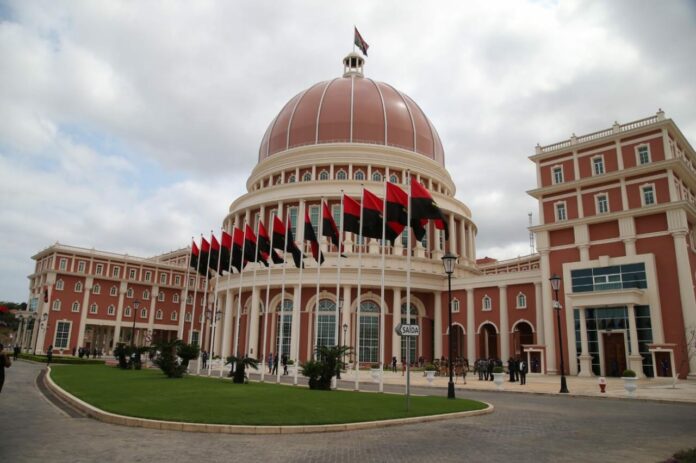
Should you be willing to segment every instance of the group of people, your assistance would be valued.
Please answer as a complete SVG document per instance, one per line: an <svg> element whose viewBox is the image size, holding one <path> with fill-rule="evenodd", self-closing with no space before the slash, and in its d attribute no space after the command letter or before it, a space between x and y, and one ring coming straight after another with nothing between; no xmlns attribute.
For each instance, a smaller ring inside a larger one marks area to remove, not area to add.
<svg viewBox="0 0 696 463"><path fill-rule="evenodd" d="M81 359L85 357L89 359L91 354L94 359L102 357L103 353L102 349L97 349L96 347L91 349L88 347L83 347L77 348L73 347L72 352L73 357L77 354Z"/></svg>
<svg viewBox="0 0 696 463"><path fill-rule="evenodd" d="M279 356L274 354L270 352L267 358L267 366L269 374L277 374L279 360L283 368L283 375L288 375L288 357L285 353L279 358Z"/></svg>
<svg viewBox="0 0 696 463"><path fill-rule="evenodd" d="M484 359L486 358L480 358L476 360L474 370L477 374L480 381L494 381L494 376L493 374L495 367L503 367L503 363L500 359L494 358ZM510 382L520 382L520 385L526 385L526 376L529 370L527 363L519 357L517 358L510 357L507 362L507 368Z"/></svg>

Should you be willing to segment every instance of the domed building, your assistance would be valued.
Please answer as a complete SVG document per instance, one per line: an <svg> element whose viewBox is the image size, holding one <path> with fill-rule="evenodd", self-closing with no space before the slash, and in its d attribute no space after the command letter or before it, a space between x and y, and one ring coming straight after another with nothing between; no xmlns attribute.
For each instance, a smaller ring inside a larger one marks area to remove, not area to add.
<svg viewBox="0 0 696 463"><path fill-rule="evenodd" d="M344 345L352 347L351 365L390 364L391 360L419 362L450 356L447 348L452 341L452 357L466 359L471 366L477 358L524 358L531 373L617 376L630 367L640 376L685 376L696 373L696 356L692 347L696 334L696 153L674 122L659 111L657 115L537 148L530 159L537 167L537 186L528 192L539 201L539 223L532 227L538 252L512 260L476 259L477 228L466 205L455 198L455 186L445 167L444 149L435 127L414 100L390 85L364 77L364 58L352 52L343 61L343 76L318 83L292 97L270 123L260 142L258 162L247 180L247 193L233 201L221 224L228 233L249 228L257 233L261 222L272 235L276 216L287 224L306 257L299 269L287 255L283 264L248 263L243 270L212 278L210 291L205 294L206 279L188 267L190 247L148 259L55 243L34 255L35 270L30 277L30 295L17 338L25 350L69 355L81 347L97 352L110 353L117 343L147 344L164 338L195 341L218 356L241 352L260 359L281 352L297 363L311 358L316 345ZM408 190L412 179L426 187L443 214L450 239L430 221L420 242L409 229L392 243L342 232L342 253L322 235L319 244L325 260L318 265L304 236L306 215L319 236L324 202L339 225L343 195L360 201L364 189L384 199L387 180ZM448 282L441 259L446 252L459 256L452 277L451 330L448 321ZM418 337L397 337L395 327L408 321L421 327Z"/></svg>

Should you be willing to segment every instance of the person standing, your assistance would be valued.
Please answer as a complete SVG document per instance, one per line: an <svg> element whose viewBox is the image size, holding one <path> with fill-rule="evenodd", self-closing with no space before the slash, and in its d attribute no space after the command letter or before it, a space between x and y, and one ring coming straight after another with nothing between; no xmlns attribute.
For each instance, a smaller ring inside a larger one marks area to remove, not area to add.
<svg viewBox="0 0 696 463"><path fill-rule="evenodd" d="M395 373L397 372L397 359L394 355L392 358L391 364L392 368L392 372Z"/></svg>
<svg viewBox="0 0 696 463"><path fill-rule="evenodd" d="M267 359L267 365L269 374L270 373L273 371L274 357L272 352L269 352Z"/></svg>
<svg viewBox="0 0 696 463"><path fill-rule="evenodd" d="M279 357L280 356L276 355L273 360L271 374L277 374L278 368Z"/></svg>
<svg viewBox="0 0 696 463"><path fill-rule="evenodd" d="M13 354L13 358L16 362L21 351L21 349L19 345L15 345L14 348Z"/></svg>
<svg viewBox="0 0 696 463"><path fill-rule="evenodd" d="M520 359L519 364L519 375L520 385L525 385L526 383L527 366L525 361Z"/></svg>
<svg viewBox="0 0 696 463"><path fill-rule="evenodd" d="M5 378L5 369L11 367L11 360L9 354L4 352L4 345L0 343L0 393L2 390Z"/></svg>
<svg viewBox="0 0 696 463"><path fill-rule="evenodd" d="M53 348L52 344L51 346L50 344L49 346L46 353L47 359L47 365L50 365L52 358L53 352L52 354Z"/></svg>
<svg viewBox="0 0 696 463"><path fill-rule="evenodd" d="M288 357L285 353L282 357L283 375L288 375Z"/></svg>

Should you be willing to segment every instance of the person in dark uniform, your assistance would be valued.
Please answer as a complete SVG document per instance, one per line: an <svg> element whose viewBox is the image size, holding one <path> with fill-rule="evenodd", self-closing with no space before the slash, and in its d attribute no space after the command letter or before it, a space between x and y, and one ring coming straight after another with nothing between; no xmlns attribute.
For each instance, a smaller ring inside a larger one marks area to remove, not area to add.
<svg viewBox="0 0 696 463"><path fill-rule="evenodd" d="M511 382L515 382L515 363L512 357L510 357L507 362L507 364L509 375L509 381Z"/></svg>
<svg viewBox="0 0 696 463"><path fill-rule="evenodd" d="M54 346L50 345L49 346L46 353L47 359L47 365L51 365L50 364L52 360L52 355L53 347Z"/></svg>
<svg viewBox="0 0 696 463"><path fill-rule="evenodd" d="M527 366L525 361L520 359L519 364L519 371L520 385L525 385L526 383Z"/></svg>
<svg viewBox="0 0 696 463"><path fill-rule="evenodd" d="M281 361L283 368L283 375L288 375L288 367L287 360L288 362L288 357L285 353L282 357L282 363Z"/></svg>
<svg viewBox="0 0 696 463"><path fill-rule="evenodd" d="M494 381L493 370L496 364L495 360L492 358L490 358L487 365L486 375L486 379L490 381Z"/></svg>

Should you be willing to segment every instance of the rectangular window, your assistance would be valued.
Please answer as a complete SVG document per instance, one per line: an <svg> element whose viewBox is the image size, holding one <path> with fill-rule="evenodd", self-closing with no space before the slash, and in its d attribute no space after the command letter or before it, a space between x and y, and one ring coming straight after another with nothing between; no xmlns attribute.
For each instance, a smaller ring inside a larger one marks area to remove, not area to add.
<svg viewBox="0 0 696 463"><path fill-rule="evenodd" d="M314 229L316 234L318 234L319 211L320 210L319 206L310 206L309 211L310 221Z"/></svg>
<svg viewBox="0 0 696 463"><path fill-rule="evenodd" d="M164 274L160 274L160 284L165 285L167 281L167 275L163 273Z"/></svg>
<svg viewBox="0 0 696 463"><path fill-rule="evenodd" d="M78 264L78 272L83 273L85 272L86 264L86 262L84 261L79 261Z"/></svg>
<svg viewBox="0 0 696 463"><path fill-rule="evenodd" d="M165 293L162 291L161 290L158 294L158 301L160 302L164 302L165 298Z"/></svg>
<svg viewBox="0 0 696 463"><path fill-rule="evenodd" d="M291 207L290 209L289 207L290 225L293 236L297 238L297 224L298 208L296 207Z"/></svg>
<svg viewBox="0 0 696 463"><path fill-rule="evenodd" d="M597 214L601 214L609 212L608 199L607 195L598 195L596 199L596 204Z"/></svg>
<svg viewBox="0 0 696 463"><path fill-rule="evenodd" d="M103 264L97 264L95 270L96 275L102 275L103 271Z"/></svg>
<svg viewBox="0 0 696 463"><path fill-rule="evenodd" d="M176 286L179 286L181 283L181 276L179 275L175 275L174 280Z"/></svg>
<svg viewBox="0 0 696 463"><path fill-rule="evenodd" d="M360 315L360 362L379 362L379 317L372 315Z"/></svg>
<svg viewBox="0 0 696 463"><path fill-rule="evenodd" d="M577 270L571 270L572 289L574 293L588 292L604 290L629 289L643 289L647 288L647 281L644 263L636 263L634 264L618 265Z"/></svg>
<svg viewBox="0 0 696 463"><path fill-rule="evenodd" d="M567 220L566 209L566 204L564 203L557 203L555 207L556 215L556 220L559 221L563 221Z"/></svg>
<svg viewBox="0 0 696 463"><path fill-rule="evenodd" d="M146 282L150 282L151 278L151 273L150 271L146 271L145 274L145 280Z"/></svg>
<svg viewBox="0 0 696 463"><path fill-rule="evenodd" d="M115 315L115 307L112 305L111 304L108 308L108 315L111 316Z"/></svg>
<svg viewBox="0 0 696 463"><path fill-rule="evenodd" d="M112 268L112 274L113 278L119 278L120 276L120 267L116 266Z"/></svg>
<svg viewBox="0 0 696 463"><path fill-rule="evenodd" d="M136 277L136 269L129 269L129 279L134 280Z"/></svg>
<svg viewBox="0 0 696 463"><path fill-rule="evenodd" d="M553 170L553 183L555 184L559 184L564 182L563 174L563 170L560 166L558 167L554 167Z"/></svg>
<svg viewBox="0 0 696 463"><path fill-rule="evenodd" d="M198 345L199 343L199 333L198 331L194 331L193 330L191 340L192 338L192 344Z"/></svg>
<svg viewBox="0 0 696 463"><path fill-rule="evenodd" d="M54 348L59 349L64 349L68 346L70 327L71 323L62 321L57 323L56 331L56 335L54 344Z"/></svg>
<svg viewBox="0 0 696 463"><path fill-rule="evenodd" d="M654 187L650 186L643 186L642 189L643 204L647 206L647 205L651 205L655 203Z"/></svg>
<svg viewBox="0 0 696 463"><path fill-rule="evenodd" d="M650 163L650 158L649 147L646 145L642 145L644 146L639 146L637 150L638 158L638 164L641 165L645 164Z"/></svg>
<svg viewBox="0 0 696 463"><path fill-rule="evenodd" d="M59 262L59 268L60 270L65 271L67 268L67 259L65 258L61 258Z"/></svg>
<svg viewBox="0 0 696 463"><path fill-rule="evenodd" d="M593 167L593 171L594 175L599 175L604 174L605 170L604 169L604 161L602 157L597 157L592 159Z"/></svg>

